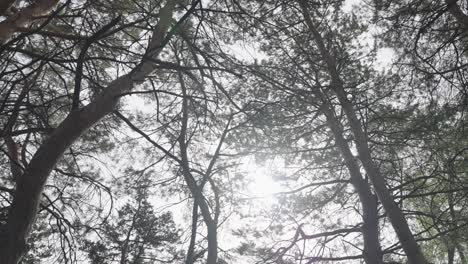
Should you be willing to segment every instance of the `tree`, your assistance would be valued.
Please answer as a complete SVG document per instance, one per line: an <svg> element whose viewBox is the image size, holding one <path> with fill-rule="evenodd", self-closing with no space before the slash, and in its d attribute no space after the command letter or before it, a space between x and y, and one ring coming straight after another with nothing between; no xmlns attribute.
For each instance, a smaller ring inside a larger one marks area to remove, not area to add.
<svg viewBox="0 0 468 264"><path fill-rule="evenodd" d="M26 167L17 184L8 218L5 238L2 242L1 255L3 263L18 263L25 248L25 244L35 218L44 185L51 171L63 153L83 132L110 112L116 107L120 94L131 90L135 84L144 80L145 76L154 71L154 64L151 60L155 59L161 51L167 31L171 22L172 11L175 5L175 1L169 1L160 11L160 20L156 26L143 59L128 73L119 77L113 81L92 101L84 107L79 109L72 109L70 113L57 127L43 144L39 147L34 156ZM80 84L75 87L75 94L79 94Z"/></svg>
<svg viewBox="0 0 468 264"><path fill-rule="evenodd" d="M393 199L386 185L385 180L373 160L371 155L371 151L368 146L368 140L351 102L348 98L344 89L342 80L339 74L335 59L329 52L324 45L323 40L313 23L308 12L306 3L302 1L301 6L307 24L313 36L328 70L331 80L330 82L331 88L336 94L338 100L349 122L359 156L359 158L371 181L375 191L387 213L408 258L410 263L428 263L416 242L405 218L402 212Z"/></svg>
<svg viewBox="0 0 468 264"><path fill-rule="evenodd" d="M125 1L8 0L0 3L0 115L1 125L0 186L0 263L204 263L395 263L466 262L466 104L466 5L460 1L282 1L217 1L181 0ZM378 65L390 52L396 60L386 65Z"/></svg>
<svg viewBox="0 0 468 264"><path fill-rule="evenodd" d="M179 238L178 232L172 219L172 215L168 213L157 216L148 200L148 195L138 189L138 193L134 203L127 203L118 210L118 219L115 223L107 222L103 225L103 230L100 234L99 239L95 241L91 240L85 242L85 247L84 251L88 252L91 263L113 263L117 262L122 263L160 263L172 262L181 258L175 246Z"/></svg>

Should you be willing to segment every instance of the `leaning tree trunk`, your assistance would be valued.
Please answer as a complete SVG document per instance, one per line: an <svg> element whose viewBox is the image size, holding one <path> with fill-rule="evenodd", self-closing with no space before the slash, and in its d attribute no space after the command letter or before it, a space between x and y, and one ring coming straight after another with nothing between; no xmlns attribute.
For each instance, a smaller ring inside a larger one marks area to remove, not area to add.
<svg viewBox="0 0 468 264"><path fill-rule="evenodd" d="M363 220L362 232L364 243L364 250L363 254L365 262L368 264L383 264L383 256L380 244L379 235L379 230L378 226L379 222L378 215L378 206L377 197L371 192L370 187L366 180L362 176L358 163L354 157L346 140L343 135L343 130L340 123L331 107L330 103L320 91L318 94L322 102L322 108L326 116L328 125L334 136L336 144L340 151L345 161L346 166L350 174L351 183L358 194L362 206Z"/></svg>
<svg viewBox="0 0 468 264"><path fill-rule="evenodd" d="M52 170L65 151L72 145L74 141L82 135L85 131L114 110L119 100L121 94L132 90L136 83L143 81L145 77L155 69L151 60L156 58L162 49L167 32L172 20L172 15L176 0L168 0L165 6L161 9L160 20L156 26L146 52L146 56L139 65L129 73L118 78L111 82L96 99L84 107L71 112L38 149L26 168L24 173L18 180L8 217L6 234L2 239L0 251L0 264L15 264L19 262L24 251L27 239L34 223L44 186Z"/></svg>
<svg viewBox="0 0 468 264"><path fill-rule="evenodd" d="M408 258L409 264L424 264L428 263L417 243L411 231L402 211L395 202L380 171L374 162L372 158L370 149L367 143L367 137L364 132L354 110L352 103L348 99L338 72L335 59L326 48L321 35L315 27L309 12L307 4L305 0L298 0L307 25L319 50L321 56L325 62L327 67L328 73L331 79L331 87L335 93L348 120L353 134L360 159L364 168L367 173L376 193L386 212L401 244Z"/></svg>

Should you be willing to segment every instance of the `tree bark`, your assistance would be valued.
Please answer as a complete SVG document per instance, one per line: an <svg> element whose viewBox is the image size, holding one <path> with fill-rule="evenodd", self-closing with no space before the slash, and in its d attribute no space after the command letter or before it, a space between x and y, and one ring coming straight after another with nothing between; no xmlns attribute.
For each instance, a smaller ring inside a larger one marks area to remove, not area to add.
<svg viewBox="0 0 468 264"><path fill-rule="evenodd" d="M70 147L76 139L89 128L115 109L121 94L132 90L135 83L139 82L154 69L153 63L146 58L131 72L112 81L94 101L82 108L71 112L37 150L24 172L18 181L13 200L8 217L7 229L0 248L0 264L15 264L19 262L24 251L27 239L34 223L44 186L51 171L66 149ZM160 13L160 20L157 25L147 50L150 59L155 59L161 51L164 40L172 19L172 15L176 0L168 0ZM48 2L44 0L36 3L43 3Z"/></svg>
<svg viewBox="0 0 468 264"><path fill-rule="evenodd" d="M351 182L353 186L358 194L362 206L363 220L362 231L364 243L364 250L363 254L365 262L368 264L379 264L383 263L383 256L380 244L379 233L378 205L377 198L371 191L369 185L362 176L359 165L354 156L353 156L348 144L343 135L343 130L340 123L326 98L322 94L320 95L323 105L323 110L327 118L327 123L333 134L337 145L346 164L346 166L350 174Z"/></svg>
<svg viewBox="0 0 468 264"><path fill-rule="evenodd" d="M2 0L0 3L0 16L3 16L7 14L7 12L10 8L16 1L17 0Z"/></svg>
<svg viewBox="0 0 468 264"><path fill-rule="evenodd" d="M191 234L189 246L187 251L185 264L193 264L195 261L195 247L197 231L198 219L198 203L196 199L194 199L192 213L192 219Z"/></svg>
<svg viewBox="0 0 468 264"><path fill-rule="evenodd" d="M385 180L373 160L367 142L367 137L362 129L361 124L357 117L352 104L348 99L341 79L337 70L335 59L329 52L326 47L320 34L317 30L312 20L305 0L299 0L300 5L307 25L319 50L320 54L325 62L331 79L331 88L335 93L348 120L353 134L360 159L364 168L367 173L376 193L384 208L408 258L409 264L424 264L428 263L417 243L411 231L403 213L394 200L386 184Z"/></svg>
<svg viewBox="0 0 468 264"><path fill-rule="evenodd" d="M28 28L37 17L46 15L50 13L54 8L58 4L59 0L38 0L34 2L34 3L11 16L1 22L0 23L0 45L5 43L12 37L15 32L19 31L20 28ZM8 3L6 3L5 7L9 8Z"/></svg>
<svg viewBox="0 0 468 264"><path fill-rule="evenodd" d="M217 224L216 218L212 217L209 205L208 205L202 191L203 186L199 186L192 175L188 155L187 137L188 129L188 96L186 90L185 84L182 78L181 74L179 74L179 78L182 90L183 99L182 112L182 119L181 130L179 138L179 143L181 155L181 162L184 178L190 191L194 197L194 200L197 201L199 207L204 221L207 227L208 254L207 259L207 264L216 264L218 257Z"/></svg>

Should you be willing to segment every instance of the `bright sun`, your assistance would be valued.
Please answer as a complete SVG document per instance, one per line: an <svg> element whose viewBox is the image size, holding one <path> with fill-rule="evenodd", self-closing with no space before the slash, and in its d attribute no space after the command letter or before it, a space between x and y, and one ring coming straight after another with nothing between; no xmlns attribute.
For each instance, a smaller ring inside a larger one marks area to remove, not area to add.
<svg viewBox="0 0 468 264"><path fill-rule="evenodd" d="M274 194L282 191L282 187L278 182L273 179L273 174L278 172L281 168L284 163L275 159L264 162L264 164L257 164L253 158L249 158L241 167L242 172L245 173L247 180L248 178L249 183L246 188L247 196L251 198L259 198L272 199L274 198Z"/></svg>

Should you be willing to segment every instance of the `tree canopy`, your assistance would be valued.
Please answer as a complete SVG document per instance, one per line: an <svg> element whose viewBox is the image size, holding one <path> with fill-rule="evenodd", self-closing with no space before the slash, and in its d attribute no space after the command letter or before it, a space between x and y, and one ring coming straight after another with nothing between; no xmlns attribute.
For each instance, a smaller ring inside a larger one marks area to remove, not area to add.
<svg viewBox="0 0 468 264"><path fill-rule="evenodd" d="M261 263L352 263L467 264L468 205L468 88L467 73L468 5L462 1L405 0L401 1L375 0L266 0L122 0L110 1L66 0L1 0L0 5L0 247L0 264L33 263L182 263L186 264Z"/></svg>

